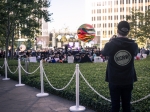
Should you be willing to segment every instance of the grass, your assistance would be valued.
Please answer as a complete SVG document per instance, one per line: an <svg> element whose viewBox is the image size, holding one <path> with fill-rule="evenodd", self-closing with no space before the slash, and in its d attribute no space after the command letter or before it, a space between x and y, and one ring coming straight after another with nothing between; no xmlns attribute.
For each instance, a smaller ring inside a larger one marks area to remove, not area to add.
<svg viewBox="0 0 150 112"><path fill-rule="evenodd" d="M135 63L135 68L137 73L138 81L134 83L134 87L132 97L132 102L134 101L141 100L136 103L132 103L132 112L150 112L150 96L143 99L141 99L150 94L150 82L149 84L150 76L150 57L149 55L146 59L140 60L136 60ZM84 77L93 88L101 95L107 98L107 99L111 99L110 98L108 87L108 83L105 80L105 72L107 63L79 63L79 68ZM71 64L69 63L57 63L53 64L49 63L43 63L45 73L48 78L48 79L52 85L56 88L62 88L67 85L70 80L72 77L75 70L76 64L76 63ZM98 95L88 86L80 74L80 97L80 104L88 107L93 109L98 112L106 112L110 111L110 102L105 100ZM44 79L44 87L45 91L65 98L69 100L71 100L75 101L75 88L76 90L75 83L75 76L72 81L67 88L61 91L56 90L51 87L45 78ZM39 89L40 89L40 71L38 70L33 74L29 75L25 75L25 74L22 69L22 82L31 86L33 86ZM16 71L15 70L17 66L17 61L15 60L8 60L8 63L12 71ZM39 63L30 63L29 66L29 72L33 72L39 65ZM9 73L9 77L15 80L18 80L18 71L17 73L12 75L12 74L8 72ZM0 65L2 65L3 61L4 60L0 60ZM4 75L4 70L2 69L3 70L0 69L3 73ZM22 66L24 66L24 62L22 62Z"/></svg>

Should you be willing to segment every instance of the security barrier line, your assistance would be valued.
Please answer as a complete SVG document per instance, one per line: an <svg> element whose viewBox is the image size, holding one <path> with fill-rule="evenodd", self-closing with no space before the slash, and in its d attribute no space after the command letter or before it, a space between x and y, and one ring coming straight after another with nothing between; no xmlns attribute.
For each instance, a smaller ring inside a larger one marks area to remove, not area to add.
<svg viewBox="0 0 150 112"><path fill-rule="evenodd" d="M2 67L0 65L0 68L3 68L5 65L5 78L2 80L8 80L11 78L7 78L7 67L11 74L17 73L16 72L18 70L19 78L19 84L16 85L18 86L22 86L25 84L21 84L21 67L23 71L28 74L32 74L35 73L40 67L40 73L41 89L41 93L40 93L35 96L40 97L46 96L50 95L48 93L44 93L44 88L43 75L44 73L44 78L45 76L46 80L53 89L57 90L61 91L59 90L63 90L65 89L69 86L73 79L76 74L76 106L74 106L70 107L70 111L80 111L80 109L82 110L86 109L82 106L79 106L79 75L81 75L81 76L86 83L91 89L93 91L98 95L105 100L109 102L112 102L110 101L112 100L108 99L96 91L89 83L85 78L79 69L79 64L76 64L76 67L74 72L70 80L63 88L59 88L59 89L54 87L49 80L44 70L43 66L43 62L41 60L40 62L40 66L35 69L35 71L31 72L30 73L25 70L22 66L20 62L20 59L18 59L18 66L16 70L15 69L15 73L14 71L13 73L10 69L7 62L6 58L5 57L4 63ZM138 100L134 101L131 102L131 104L139 102L148 98L149 96L150 98L150 94L148 94L148 95Z"/></svg>

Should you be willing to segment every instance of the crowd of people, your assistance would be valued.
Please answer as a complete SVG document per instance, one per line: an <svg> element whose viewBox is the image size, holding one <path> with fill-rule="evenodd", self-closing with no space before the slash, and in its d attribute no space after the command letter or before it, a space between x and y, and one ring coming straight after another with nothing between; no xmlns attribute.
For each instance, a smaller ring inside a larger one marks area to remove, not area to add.
<svg viewBox="0 0 150 112"><path fill-rule="evenodd" d="M67 63L68 59L68 57L73 57L74 61L74 63L92 62L94 61L94 57L99 56L100 56L105 60L105 58L101 56L101 51L100 50L95 48L75 49L70 49L70 48L68 49L64 48L66 49L60 48L57 48L53 49L52 51L52 49L45 51L39 52L33 51L29 53L27 51L26 56L28 57L33 56L31 57L36 57L38 62L41 60L43 60L43 62L52 63Z"/></svg>
<svg viewBox="0 0 150 112"><path fill-rule="evenodd" d="M24 60L26 58L32 57L36 57L37 61L43 60L43 62L52 63L67 63L67 57L69 56L73 56L74 60L75 63L92 62L94 61L94 57L100 56L103 61L103 62L107 61L107 58L109 57L102 56L101 51L99 48L94 47L90 47L82 48L82 47L79 49L63 48L57 48L46 50L34 51L36 50L26 50L24 51L16 50L13 55L14 59L16 59L21 58L19 59ZM144 54L145 54L149 55L149 51L148 49L146 50L145 48L141 48L140 50L139 48L139 53ZM5 56L5 51L1 50L0 51L0 58L4 58ZM11 51L8 52L8 57L10 57ZM139 58L142 58L142 54L141 57Z"/></svg>
<svg viewBox="0 0 150 112"><path fill-rule="evenodd" d="M36 51L34 50L26 50L24 51L16 50L14 54L13 55L14 59L16 59L21 58L19 59L24 60L26 58L32 57L36 57L37 61L43 60L43 62L52 63L67 63L67 59L69 56L73 56L74 58L74 62L76 62L74 63L79 62L77 63L82 62L80 63L85 62L92 62L94 61L94 57L99 56L101 56L101 57L105 61L106 58L102 56L101 55L101 53L100 49L95 48L97 47L93 47L91 48L87 47L83 49L82 47L78 49L72 49L67 47L63 48L56 48L56 47L53 49ZM2 51L1 49L0 56L2 58L6 57L5 56L5 51ZM8 57L9 57L11 53L9 51L8 53Z"/></svg>

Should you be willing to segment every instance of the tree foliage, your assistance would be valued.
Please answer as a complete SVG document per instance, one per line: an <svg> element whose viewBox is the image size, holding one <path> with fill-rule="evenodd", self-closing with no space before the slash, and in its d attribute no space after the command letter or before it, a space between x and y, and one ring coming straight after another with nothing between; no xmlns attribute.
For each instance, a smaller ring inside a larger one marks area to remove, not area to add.
<svg viewBox="0 0 150 112"><path fill-rule="evenodd" d="M4 46L5 44L5 48L7 51L8 46L15 41L14 40L14 39L18 39L19 37L30 38L30 39L40 34L40 28L42 23L41 22L43 18L46 22L52 21L51 20L50 16L53 14L48 12L47 8L50 7L50 2L49 2L46 0L1 0L0 3L0 38L1 38L0 40L2 44L0 44L0 46ZM7 55L7 52L6 53Z"/></svg>
<svg viewBox="0 0 150 112"><path fill-rule="evenodd" d="M145 12L142 12L138 10L132 10L131 13L131 15L127 15L126 18L127 21L129 21L131 28L130 32L129 34L130 38L135 39L139 45L140 46L145 46L146 43L149 38L150 40L150 32L149 34L150 30L149 31L150 23L150 18L149 20L150 16L150 10L146 10Z"/></svg>

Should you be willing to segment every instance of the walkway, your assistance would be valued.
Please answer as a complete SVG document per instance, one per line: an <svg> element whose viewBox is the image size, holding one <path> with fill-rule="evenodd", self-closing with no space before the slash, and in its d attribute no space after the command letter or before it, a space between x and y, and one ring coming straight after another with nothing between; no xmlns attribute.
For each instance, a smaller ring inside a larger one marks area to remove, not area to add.
<svg viewBox="0 0 150 112"><path fill-rule="evenodd" d="M71 106L75 106L75 102L71 101L69 101L58 96L57 96L50 94L46 97L40 97L42 98L36 97L36 94L40 93L40 90L37 89L26 85L21 87L16 87L15 85L19 83L15 81L10 79L10 80L5 81L1 79L4 77L0 76L0 112L70 112L69 109ZM96 112L92 110L86 108L87 109L83 112Z"/></svg>

